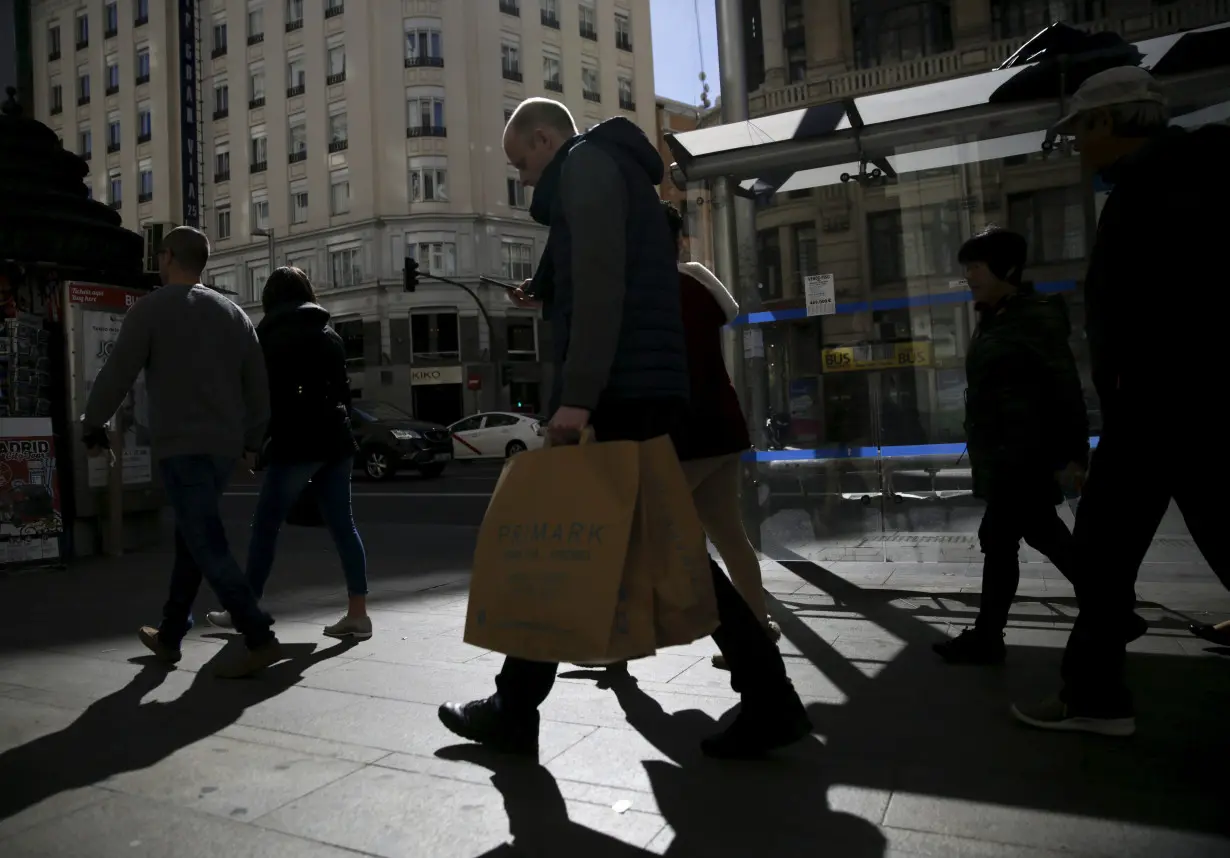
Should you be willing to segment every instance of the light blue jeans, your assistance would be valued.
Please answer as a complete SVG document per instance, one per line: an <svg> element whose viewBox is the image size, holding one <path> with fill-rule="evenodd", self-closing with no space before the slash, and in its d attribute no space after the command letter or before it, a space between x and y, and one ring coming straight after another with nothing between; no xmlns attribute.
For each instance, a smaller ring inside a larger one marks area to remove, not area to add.
<svg viewBox="0 0 1230 858"><path fill-rule="evenodd" d="M261 598L273 565L278 534L292 507L311 481L323 519L333 538L341 561L349 595L362 597L368 593L365 550L353 519L351 491L352 456L329 463L272 464L267 469L254 514L247 561L247 582L257 599Z"/></svg>

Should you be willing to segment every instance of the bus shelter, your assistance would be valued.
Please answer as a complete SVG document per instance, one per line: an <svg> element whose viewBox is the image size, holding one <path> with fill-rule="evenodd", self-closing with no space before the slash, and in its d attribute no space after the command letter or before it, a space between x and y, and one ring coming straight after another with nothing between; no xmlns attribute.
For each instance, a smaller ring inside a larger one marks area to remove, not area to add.
<svg viewBox="0 0 1230 858"><path fill-rule="evenodd" d="M783 449L759 449L746 454L755 474L756 520L745 522L769 558L826 561L938 561L964 568L981 561L976 534L983 509L974 497L964 446L964 359L977 318L955 256L963 240L992 223L1025 233L1031 247L1026 277L1039 292L1064 294L1073 323L1072 345L1081 369L1095 444L1100 421L1083 333L1082 278L1106 189L1082 172L1068 142L1048 133L1083 79L1113 65L1136 64L1151 71L1167 93L1173 123L1191 128L1230 121L1230 23L1082 53L1032 55L1045 32L996 71L828 103L670 136L674 183L687 190L726 176L757 205L754 311L739 316L745 377L751 359L763 356L767 414L748 415L756 423L773 413L789 420ZM1179 515L1170 510L1147 560L1201 562ZM1224 169L1223 165L1175 164L1175 181L1198 181L1201 169ZM1141 468L1191 465L1157 460L1158 451L1141 451ZM1200 372L1183 364L1181 343L1170 343L1176 372ZM1197 456L1176 437L1168 457ZM1158 343L1149 330L1147 308L1142 308L1141 341ZM1158 301L1179 297L1158 284ZM1043 559L1023 548L1024 561Z"/></svg>

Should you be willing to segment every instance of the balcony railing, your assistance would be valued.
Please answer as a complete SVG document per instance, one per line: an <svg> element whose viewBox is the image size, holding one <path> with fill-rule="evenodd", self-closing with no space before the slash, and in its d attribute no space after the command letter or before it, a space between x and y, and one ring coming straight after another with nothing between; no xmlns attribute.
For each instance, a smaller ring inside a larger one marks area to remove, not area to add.
<svg viewBox="0 0 1230 858"><path fill-rule="evenodd" d="M298 84L300 85L289 87L287 90L287 98L304 95L305 91L305 84Z"/></svg>
<svg viewBox="0 0 1230 858"><path fill-rule="evenodd" d="M618 49L628 52L632 52L633 50L631 35L624 33L617 33L615 42Z"/></svg>
<svg viewBox="0 0 1230 858"><path fill-rule="evenodd" d="M587 90L583 90L583 96L585 100L597 103L601 101L601 96L599 92Z"/></svg>
<svg viewBox="0 0 1230 858"><path fill-rule="evenodd" d="M92 98L88 95L82 95L77 98L77 106L84 106L90 104Z"/></svg>
<svg viewBox="0 0 1230 858"><path fill-rule="evenodd" d="M339 139L331 141L328 145L328 151L332 153L344 151L348 149L348 139Z"/></svg>
<svg viewBox="0 0 1230 858"><path fill-rule="evenodd" d="M216 59L227 55L227 45L221 45L213 48L211 52L211 59Z"/></svg>
<svg viewBox="0 0 1230 858"><path fill-rule="evenodd" d="M230 169L225 170L215 171L214 178L215 183L229 181L230 177Z"/></svg>
<svg viewBox="0 0 1230 858"><path fill-rule="evenodd" d="M328 75L326 79L327 85L333 85L341 83L346 80L346 73L343 69L343 71Z"/></svg>
<svg viewBox="0 0 1230 858"><path fill-rule="evenodd" d="M499 5L499 11L504 14L520 17L520 8L518 0L500 0Z"/></svg>
<svg viewBox="0 0 1230 858"><path fill-rule="evenodd" d="M121 144L118 142L111 142L106 146L106 150L108 154L112 154L120 152L121 148Z"/></svg>
<svg viewBox="0 0 1230 858"><path fill-rule="evenodd" d="M264 96L256 97L249 100L249 109L258 109L265 106L266 100Z"/></svg>
<svg viewBox="0 0 1230 858"><path fill-rule="evenodd" d="M544 11L540 11L540 19L542 26L560 30L560 20L555 14Z"/></svg>
<svg viewBox="0 0 1230 858"><path fill-rule="evenodd" d="M112 85L108 85L105 89L105 95L109 96L113 95L118 94L120 88L118 84L114 84Z"/></svg>
<svg viewBox="0 0 1230 858"><path fill-rule="evenodd" d="M523 73L518 69L503 68L503 78L510 81L519 82L523 82Z"/></svg>
<svg viewBox="0 0 1230 858"><path fill-rule="evenodd" d="M247 37L247 45L252 46L263 42L265 38L265 33L260 33L252 34Z"/></svg>
<svg viewBox="0 0 1230 858"><path fill-rule="evenodd" d="M213 120L219 120L225 118L229 115L229 108L222 108L214 111L213 114Z"/></svg>
<svg viewBox="0 0 1230 858"><path fill-rule="evenodd" d="M444 58L437 56L417 56L413 57L404 57L404 68L429 67L433 67L440 68L444 66Z"/></svg>
<svg viewBox="0 0 1230 858"><path fill-rule="evenodd" d="M63 111L63 104L56 104L51 107L50 111L51 115L60 115Z"/></svg>
<svg viewBox="0 0 1230 858"><path fill-rule="evenodd" d="M137 135L137 143L140 144L149 143L152 138L152 132L146 132Z"/></svg>
<svg viewBox="0 0 1230 858"><path fill-rule="evenodd" d="M86 161L90 161L92 157L92 151L84 151L86 152L79 153L79 157Z"/></svg>
<svg viewBox="0 0 1230 858"><path fill-rule="evenodd" d="M619 105L621 109L628 111L636 111L636 106L634 99L626 98L621 96L619 100Z"/></svg>
<svg viewBox="0 0 1230 858"><path fill-rule="evenodd" d="M563 85L562 81L556 80L544 80L543 86L546 90L561 93L563 92Z"/></svg>
<svg viewBox="0 0 1230 858"><path fill-rule="evenodd" d="M112 200L106 204L112 209L118 211L122 208L122 200Z"/></svg>
<svg viewBox="0 0 1230 858"><path fill-rule="evenodd" d="M137 86L149 83L150 79L150 74L141 74L136 77L135 82Z"/></svg>
<svg viewBox="0 0 1230 858"><path fill-rule="evenodd" d="M285 25L285 32L289 33L303 28L304 22L302 18L299 19L287 21Z"/></svg>
<svg viewBox="0 0 1230 858"><path fill-rule="evenodd" d="M75 42L75 47L77 51L81 51L87 49L89 44L88 38L83 40L79 40Z"/></svg>
<svg viewBox="0 0 1230 858"><path fill-rule="evenodd" d="M58 49L48 54L48 61L53 62L58 61L61 57L61 53Z"/></svg>
<svg viewBox="0 0 1230 858"><path fill-rule="evenodd" d="M447 128L444 126L426 125L408 127L406 131L407 138L431 137L447 137Z"/></svg>
<svg viewBox="0 0 1230 858"><path fill-rule="evenodd" d="M108 28L104 30L104 38L107 39L115 38L118 34L118 28Z"/></svg>
<svg viewBox="0 0 1230 858"><path fill-rule="evenodd" d="M338 2L333 5L326 8L324 14L325 19L327 19L343 15L345 7L343 2Z"/></svg>
<svg viewBox="0 0 1230 858"><path fill-rule="evenodd" d="M250 174L254 174L266 172L267 168L267 161L257 161L250 164Z"/></svg>
<svg viewBox="0 0 1230 858"><path fill-rule="evenodd" d="M292 164L305 161L307 157L307 153L306 149L302 149L288 154L288 163Z"/></svg>
<svg viewBox="0 0 1230 858"><path fill-rule="evenodd" d="M593 41L597 41L597 35L596 28L592 25L581 23L579 27L579 34L581 38Z"/></svg>
<svg viewBox="0 0 1230 858"><path fill-rule="evenodd" d="M138 16L134 20L134 27L139 27L148 24L148 14L143 14Z"/></svg>
<svg viewBox="0 0 1230 858"><path fill-rule="evenodd" d="M148 192L146 193L140 193L138 196L138 203L147 203L152 201L153 197L153 192Z"/></svg>

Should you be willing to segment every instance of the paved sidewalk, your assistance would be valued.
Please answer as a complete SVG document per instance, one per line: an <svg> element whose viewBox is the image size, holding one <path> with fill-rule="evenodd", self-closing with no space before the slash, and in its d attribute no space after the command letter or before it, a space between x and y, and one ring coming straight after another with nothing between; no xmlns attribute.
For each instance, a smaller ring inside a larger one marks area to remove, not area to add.
<svg viewBox="0 0 1230 858"><path fill-rule="evenodd" d="M209 628L193 630L180 668L167 672L149 664L132 631L157 615L169 557L157 553L0 580L6 619L0 630L0 856L336 858L358 855L445 858L483 856L832 856L836 858L1048 858L1052 856L1223 858L1230 853L1226 761L1230 761L1230 661L1186 633L1186 618L1230 617L1230 597L1212 580L1188 576L1140 585L1141 611L1154 625L1133 647L1132 676L1139 693L1139 734L1128 741L1029 732L1007 718L1007 701L1051 690L1074 608L1070 590L1047 566L1029 567L1009 633L1010 663L1000 670L956 669L938 665L928 647L946 627L972 621L979 579L969 564L764 563L791 675L810 706L817 736L768 763L723 764L702 759L695 746L735 705L725 674L710 667L708 640L633 664L636 683L604 688L604 674L566 668L543 712L541 764L520 763L461 744L435 719L439 702L489 694L501 658L461 643L472 528L400 528L403 553L380 559L373 576L375 639L353 646L320 637L320 626L336 618L342 596L335 559L317 534L288 534L269 603L292 658L252 681L219 681L197 671L238 644Z"/></svg>

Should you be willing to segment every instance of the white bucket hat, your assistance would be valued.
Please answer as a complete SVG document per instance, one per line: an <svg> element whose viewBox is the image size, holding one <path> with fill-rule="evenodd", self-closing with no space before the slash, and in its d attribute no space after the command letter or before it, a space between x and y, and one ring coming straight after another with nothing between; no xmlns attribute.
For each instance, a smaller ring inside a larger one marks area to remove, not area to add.
<svg viewBox="0 0 1230 858"><path fill-rule="evenodd" d="M1126 103L1149 102L1166 105L1166 98L1157 82L1147 70L1133 66L1118 66L1091 76L1084 81L1070 99L1068 114L1052 127L1052 132L1057 135L1071 135L1078 120L1088 111Z"/></svg>

